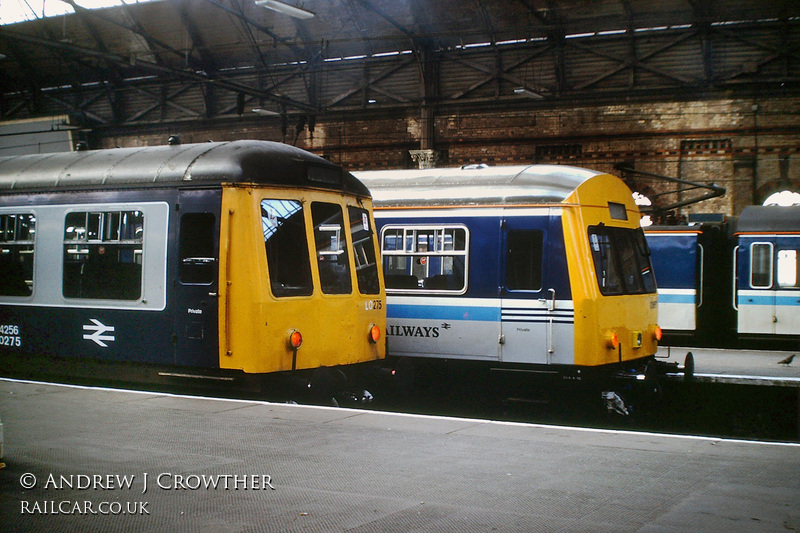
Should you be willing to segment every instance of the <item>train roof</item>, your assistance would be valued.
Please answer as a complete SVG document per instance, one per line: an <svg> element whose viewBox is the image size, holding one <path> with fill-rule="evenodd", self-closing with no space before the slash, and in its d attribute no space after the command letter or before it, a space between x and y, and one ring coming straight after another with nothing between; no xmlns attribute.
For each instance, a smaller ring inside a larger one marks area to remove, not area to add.
<svg viewBox="0 0 800 533"><path fill-rule="evenodd" d="M583 168L558 165L540 165L491 167L479 165L457 168L440 168L420 170L398 170L354 172L355 176L370 189L375 207L436 206L559 203L566 199L577 187L587 180L603 173Z"/></svg>
<svg viewBox="0 0 800 533"><path fill-rule="evenodd" d="M748 206L743 209L736 222L735 234L750 233L796 233L800 232L800 206Z"/></svg>
<svg viewBox="0 0 800 533"><path fill-rule="evenodd" d="M130 187L200 187L225 183L248 183L292 187L309 187L337 190L369 198L369 190L347 171L325 159L295 147L279 143L266 141L233 141L82 151L0 157L0 193L42 192Z"/></svg>

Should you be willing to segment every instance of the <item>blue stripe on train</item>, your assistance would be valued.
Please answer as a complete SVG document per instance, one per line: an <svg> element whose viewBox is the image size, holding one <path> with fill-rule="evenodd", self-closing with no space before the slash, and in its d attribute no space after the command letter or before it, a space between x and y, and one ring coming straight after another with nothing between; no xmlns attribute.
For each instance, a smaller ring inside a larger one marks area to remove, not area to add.
<svg viewBox="0 0 800 533"><path fill-rule="evenodd" d="M389 304L387 307L387 314L388 318L422 319L441 320L458 320L489 321L500 322L501 311L499 307L446 306Z"/></svg>
<svg viewBox="0 0 800 533"><path fill-rule="evenodd" d="M791 306L800 307L800 299L796 296L775 296L771 295L743 296L739 295L737 305L741 306L756 305L766 305Z"/></svg>

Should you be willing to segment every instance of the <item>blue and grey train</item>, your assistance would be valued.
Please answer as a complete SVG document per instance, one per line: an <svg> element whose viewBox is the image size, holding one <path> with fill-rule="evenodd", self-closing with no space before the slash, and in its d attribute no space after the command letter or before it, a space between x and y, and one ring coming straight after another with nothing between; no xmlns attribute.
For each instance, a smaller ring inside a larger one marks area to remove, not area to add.
<svg viewBox="0 0 800 533"><path fill-rule="evenodd" d="M658 286L659 300L659 322L664 331L665 343L725 347L769 346L796 349L800 340L800 220L800 207L748 206L739 216L724 222L673 226L653 226L645 229Z"/></svg>
<svg viewBox="0 0 800 533"><path fill-rule="evenodd" d="M0 362L4 368L34 358L43 359L42 368L51 371L71 362L89 360L110 363L142 363L161 369L158 375L204 377L226 380L252 376L260 378L288 376L275 382L304 383L306 376L330 375L338 382L339 372L317 370L334 367L351 371L384 358L385 298L377 252L377 240L369 191L348 172L322 158L287 145L261 141L237 141L0 157Z"/></svg>

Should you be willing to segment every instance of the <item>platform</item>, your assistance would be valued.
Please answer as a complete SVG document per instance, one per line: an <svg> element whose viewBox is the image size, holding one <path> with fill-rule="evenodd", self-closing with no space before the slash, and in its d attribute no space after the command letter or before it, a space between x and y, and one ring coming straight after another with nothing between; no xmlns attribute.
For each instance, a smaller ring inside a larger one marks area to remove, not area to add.
<svg viewBox="0 0 800 533"><path fill-rule="evenodd" d="M4 531L248 532L253 531L346 531L350 532L497 531L776 531L800 529L800 445L582 429L204 398L0 380L0 409L5 431L5 468L0 471L0 513Z"/></svg>
<svg viewBox="0 0 800 533"><path fill-rule="evenodd" d="M800 352L757 350L738 350L661 346L657 355L660 360L677 363L682 366L688 352L692 352L695 364L694 376L697 381L706 382L750 385L795 387L800 389ZM779 364L792 354L797 354L790 364Z"/></svg>

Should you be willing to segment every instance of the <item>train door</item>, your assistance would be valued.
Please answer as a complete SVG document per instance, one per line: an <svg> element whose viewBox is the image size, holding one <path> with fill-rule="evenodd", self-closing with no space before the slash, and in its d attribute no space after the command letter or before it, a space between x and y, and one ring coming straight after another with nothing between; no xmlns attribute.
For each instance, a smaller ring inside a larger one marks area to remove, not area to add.
<svg viewBox="0 0 800 533"><path fill-rule="evenodd" d="M800 293L800 237L787 237L777 239L776 262L776 272L775 321L775 335L797 335L800 331Z"/></svg>
<svg viewBox="0 0 800 533"><path fill-rule="evenodd" d="M218 342L218 253L219 222L218 218L219 200L219 191L181 191L178 213L178 248L177 252L178 270L175 285L175 364L214 367L219 365Z"/></svg>
<svg viewBox="0 0 800 533"><path fill-rule="evenodd" d="M775 314L776 295L773 289L774 280L774 243L765 241L750 242L741 240L735 252L737 263L736 275L738 279L739 290L735 296L735 301L738 312L738 332L746 334L774 334L777 318Z"/></svg>
<svg viewBox="0 0 800 533"><path fill-rule="evenodd" d="M561 231L560 218L550 216L550 209L538 210L534 216L510 216L505 218L503 223L505 252L505 262L501 286L501 361L513 363L548 364L572 361L573 326L562 321L565 306L564 299L569 300L569 295L563 293L566 284L556 282L555 270L559 270L566 276L566 267L562 244L560 254L556 251Z"/></svg>

